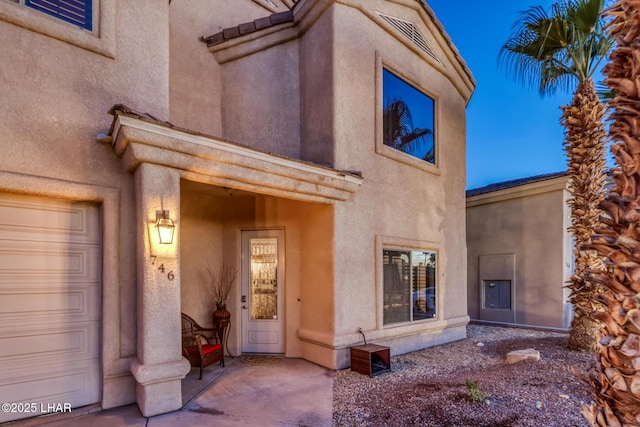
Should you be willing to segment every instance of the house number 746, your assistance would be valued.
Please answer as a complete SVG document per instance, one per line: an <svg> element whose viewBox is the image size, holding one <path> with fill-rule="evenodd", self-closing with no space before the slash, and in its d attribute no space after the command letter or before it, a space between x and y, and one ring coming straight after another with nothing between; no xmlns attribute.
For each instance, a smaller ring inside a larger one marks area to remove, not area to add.
<svg viewBox="0 0 640 427"><path fill-rule="evenodd" d="M175 277L173 271L169 271L167 275L168 280L172 281ZM162 273L166 272L165 271L165 269L164 264L161 264L158 268L158 270Z"/></svg>

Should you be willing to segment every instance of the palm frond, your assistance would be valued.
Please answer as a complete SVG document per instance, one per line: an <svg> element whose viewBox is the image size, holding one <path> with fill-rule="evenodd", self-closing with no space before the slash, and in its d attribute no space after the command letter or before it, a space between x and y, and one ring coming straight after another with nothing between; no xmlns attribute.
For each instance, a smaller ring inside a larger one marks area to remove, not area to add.
<svg viewBox="0 0 640 427"><path fill-rule="evenodd" d="M427 142L427 137L432 135L432 131L428 129L418 128L414 128L410 109L404 100L396 98L387 102L383 109L383 143L396 149L406 152L412 152Z"/></svg>
<svg viewBox="0 0 640 427"><path fill-rule="evenodd" d="M537 88L542 96L554 94L557 90L569 90L575 82L574 77L579 82L591 77L611 48L613 43L610 38L603 30L604 21L600 13L604 5L604 0L558 0L548 11L539 5L520 12L519 17L512 27L512 33L500 50L498 56L498 65L504 69L508 75L527 86ZM572 77L562 77L563 73Z"/></svg>
<svg viewBox="0 0 640 427"><path fill-rule="evenodd" d="M599 82L595 84L598 97L602 102L607 104L610 101L616 96L616 92L611 88L603 82Z"/></svg>
<svg viewBox="0 0 640 427"><path fill-rule="evenodd" d="M568 7L567 12L567 19L575 25L577 30L583 33L591 33L599 31L602 20L601 13L604 7L604 0L595 0L577 1L570 1L571 7Z"/></svg>
<svg viewBox="0 0 640 427"><path fill-rule="evenodd" d="M427 129L419 128L415 128L409 133L404 135L399 139L398 143L394 148L398 149L405 152L411 152L421 147L426 141L426 137L432 135L431 130Z"/></svg>
<svg viewBox="0 0 640 427"><path fill-rule="evenodd" d="M559 91L563 91L570 92L572 88L576 86L577 79L575 72L566 70L568 69L563 64L545 63L540 81L539 92L542 96L554 94Z"/></svg>

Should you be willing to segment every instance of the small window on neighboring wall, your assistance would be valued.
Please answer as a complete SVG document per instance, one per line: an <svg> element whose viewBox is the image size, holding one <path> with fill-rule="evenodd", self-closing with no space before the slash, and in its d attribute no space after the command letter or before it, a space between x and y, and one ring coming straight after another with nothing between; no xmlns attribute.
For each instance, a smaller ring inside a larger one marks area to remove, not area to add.
<svg viewBox="0 0 640 427"><path fill-rule="evenodd" d="M386 69L383 69L383 135L382 140L383 144L435 165L436 161L435 144L435 103L433 99Z"/></svg>
<svg viewBox="0 0 640 427"><path fill-rule="evenodd" d="M92 31L93 27L92 19L93 7L93 0L12 0L15 2L55 17L85 29Z"/></svg>
<svg viewBox="0 0 640 427"><path fill-rule="evenodd" d="M483 292L484 296L483 307L484 309L511 310L511 280L483 280Z"/></svg>
<svg viewBox="0 0 640 427"><path fill-rule="evenodd" d="M383 249L383 321L385 325L397 323L415 321L435 318L437 313L436 286L436 252L425 251L391 250Z"/></svg>

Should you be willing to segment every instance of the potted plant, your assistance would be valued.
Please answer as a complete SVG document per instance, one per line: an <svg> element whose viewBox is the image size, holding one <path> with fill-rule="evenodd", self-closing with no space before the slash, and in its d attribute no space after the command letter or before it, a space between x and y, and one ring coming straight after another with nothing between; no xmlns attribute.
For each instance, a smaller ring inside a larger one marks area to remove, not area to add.
<svg viewBox="0 0 640 427"><path fill-rule="evenodd" d="M223 263L222 267L217 271L209 265L207 269L209 281L214 301L216 305L216 309L213 314L213 319L216 324L215 327L226 328L228 325L230 317L230 313L226 308L226 302L229 296L233 284L237 275L237 270L227 264Z"/></svg>

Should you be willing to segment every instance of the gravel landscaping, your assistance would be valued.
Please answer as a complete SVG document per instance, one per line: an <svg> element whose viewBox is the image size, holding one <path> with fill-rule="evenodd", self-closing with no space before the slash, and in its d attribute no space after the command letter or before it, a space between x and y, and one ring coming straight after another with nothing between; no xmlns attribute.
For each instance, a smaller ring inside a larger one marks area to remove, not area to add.
<svg viewBox="0 0 640 427"><path fill-rule="evenodd" d="M391 371L372 378L347 369L334 373L334 426L409 426L413 425L433 427L490 426L562 426L589 426L581 412L582 406L591 404L591 389L584 379L596 371L596 355L569 350L567 346L567 334L529 329L473 325L468 326L467 339L398 356L391 357ZM532 348L540 352L540 360L506 364L506 354L512 351Z"/></svg>

